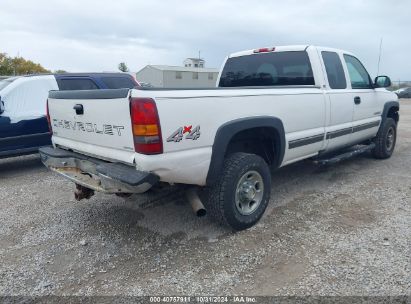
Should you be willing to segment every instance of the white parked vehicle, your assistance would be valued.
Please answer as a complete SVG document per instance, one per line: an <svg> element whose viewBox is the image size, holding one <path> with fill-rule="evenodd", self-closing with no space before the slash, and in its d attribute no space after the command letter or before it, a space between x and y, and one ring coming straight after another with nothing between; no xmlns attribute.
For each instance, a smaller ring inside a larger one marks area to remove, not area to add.
<svg viewBox="0 0 411 304"><path fill-rule="evenodd" d="M122 73L64 73L51 75L45 74L11 77L0 81L0 158L36 153L38 152L39 147L51 145L51 134L48 125L46 115L46 101L50 90L80 90L124 88L131 88L138 86L138 82L130 74Z"/></svg>
<svg viewBox="0 0 411 304"><path fill-rule="evenodd" d="M283 46L239 52L228 56L220 73L217 89L169 89L141 88L129 90L70 91L53 91L49 93L48 106L54 148L40 149L44 165L77 183L77 199L90 197L94 190L109 193L143 193L159 182L200 186L204 192L204 204L215 219L238 230L250 227L260 219L268 204L271 188L270 167L277 168L311 157L323 163L332 162L370 149L376 158L391 157L395 145L399 106L397 95L384 89L391 84L389 77L379 76L373 82L361 62L352 53L329 48L310 46ZM359 144L356 148L337 156L329 154ZM198 197L190 195L191 199L199 204Z"/></svg>

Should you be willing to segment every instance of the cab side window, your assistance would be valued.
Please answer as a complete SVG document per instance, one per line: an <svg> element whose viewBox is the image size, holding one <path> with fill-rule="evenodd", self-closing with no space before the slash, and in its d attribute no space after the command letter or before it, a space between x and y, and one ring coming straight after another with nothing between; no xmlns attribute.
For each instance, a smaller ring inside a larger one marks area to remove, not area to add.
<svg viewBox="0 0 411 304"><path fill-rule="evenodd" d="M334 52L324 51L321 52L325 67L330 88L333 89L346 89L347 85L342 63L338 54Z"/></svg>
<svg viewBox="0 0 411 304"><path fill-rule="evenodd" d="M360 61L356 58L350 55L345 54L344 57L347 67L351 83L352 88L355 89L368 89L372 88L372 83L368 73Z"/></svg>
<svg viewBox="0 0 411 304"><path fill-rule="evenodd" d="M109 90L110 89L128 88L130 89L134 88L136 85L130 78L126 77L102 77L102 80Z"/></svg>

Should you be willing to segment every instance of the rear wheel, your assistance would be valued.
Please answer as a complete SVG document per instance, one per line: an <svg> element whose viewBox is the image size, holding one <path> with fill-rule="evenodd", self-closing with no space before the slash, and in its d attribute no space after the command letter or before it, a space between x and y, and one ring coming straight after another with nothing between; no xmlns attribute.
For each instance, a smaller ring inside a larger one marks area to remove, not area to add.
<svg viewBox="0 0 411 304"><path fill-rule="evenodd" d="M373 151L373 156L378 159L385 159L391 157L395 147L396 141L397 131L397 127L395 121L391 118L387 118L383 123L380 128L376 137L374 140L376 146Z"/></svg>
<svg viewBox="0 0 411 304"><path fill-rule="evenodd" d="M262 158L254 154L240 153L234 153L225 159L223 169L221 175L213 185L206 188L206 197L205 204L210 215L220 223L231 226L234 230L244 230L256 224L263 214L268 204L271 190L271 177L268 165Z"/></svg>

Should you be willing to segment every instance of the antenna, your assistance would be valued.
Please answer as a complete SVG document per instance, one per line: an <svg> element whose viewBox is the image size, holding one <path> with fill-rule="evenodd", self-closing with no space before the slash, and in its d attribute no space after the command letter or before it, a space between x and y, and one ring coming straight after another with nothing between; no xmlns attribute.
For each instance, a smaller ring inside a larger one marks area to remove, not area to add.
<svg viewBox="0 0 411 304"><path fill-rule="evenodd" d="M380 75L379 74L380 64L381 59L382 49L383 38L381 36L379 51L378 65L377 68L377 74L376 76Z"/></svg>

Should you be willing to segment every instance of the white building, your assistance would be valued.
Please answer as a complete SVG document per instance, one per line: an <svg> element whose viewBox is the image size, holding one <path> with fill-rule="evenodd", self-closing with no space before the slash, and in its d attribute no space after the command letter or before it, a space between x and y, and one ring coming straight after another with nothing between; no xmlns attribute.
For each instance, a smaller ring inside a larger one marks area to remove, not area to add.
<svg viewBox="0 0 411 304"><path fill-rule="evenodd" d="M192 58L189 58L184 61L184 67L177 66L157 65L148 65L135 74L137 81L150 84L155 87L178 88L210 88L215 87L219 71L218 69L210 68L204 68L205 64L204 60Z"/></svg>
<svg viewBox="0 0 411 304"><path fill-rule="evenodd" d="M203 59L197 58L188 58L183 62L185 67L191 67L200 68L204 68L205 66L205 61Z"/></svg>

